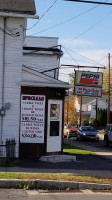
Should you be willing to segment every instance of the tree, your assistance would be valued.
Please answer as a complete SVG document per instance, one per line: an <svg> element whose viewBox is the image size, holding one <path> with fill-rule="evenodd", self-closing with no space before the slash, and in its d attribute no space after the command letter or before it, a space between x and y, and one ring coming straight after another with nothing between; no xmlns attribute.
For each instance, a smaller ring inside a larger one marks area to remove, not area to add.
<svg viewBox="0 0 112 200"><path fill-rule="evenodd" d="M64 109L64 123L67 124L68 123L73 124L77 124L77 119L78 119L76 110L75 105L76 98L73 94L69 94L69 96L65 98Z"/></svg>

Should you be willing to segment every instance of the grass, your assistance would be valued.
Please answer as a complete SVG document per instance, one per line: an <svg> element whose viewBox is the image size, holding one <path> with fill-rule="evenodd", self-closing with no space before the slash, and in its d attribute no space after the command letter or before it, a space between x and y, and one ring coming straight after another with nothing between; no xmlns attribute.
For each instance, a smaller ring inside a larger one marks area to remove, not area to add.
<svg viewBox="0 0 112 200"><path fill-rule="evenodd" d="M95 154L91 151L86 150L81 148L70 145L64 144L63 147L63 151L64 153L75 154L89 155L93 155Z"/></svg>
<svg viewBox="0 0 112 200"><path fill-rule="evenodd" d="M24 179L28 180L28 181L32 179L36 179L53 180L67 181L82 182L96 183L103 184L112 184L112 178L105 178L101 177L87 176L81 175L67 174L43 173L13 173L5 172L7 173L1 172L0 175L0 179L18 179L22 181ZM63 144L63 151L64 153L75 154L89 155L93 155L94 153L90 151L77 147L70 145Z"/></svg>
<svg viewBox="0 0 112 200"><path fill-rule="evenodd" d="M112 179L110 178L94 177L90 176L86 176L70 174L58 174L44 173L40 174L42 173L2 173L1 171L0 175L0 179L17 179L21 180L25 179L29 180L32 179L36 179L53 180L67 181L82 182L98 183L102 184L112 184Z"/></svg>

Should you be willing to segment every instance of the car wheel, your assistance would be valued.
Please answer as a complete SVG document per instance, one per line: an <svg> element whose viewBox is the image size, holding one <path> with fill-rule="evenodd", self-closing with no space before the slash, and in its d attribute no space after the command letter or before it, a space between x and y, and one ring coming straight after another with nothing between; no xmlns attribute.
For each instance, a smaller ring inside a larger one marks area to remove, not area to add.
<svg viewBox="0 0 112 200"><path fill-rule="evenodd" d="M108 147L109 146L109 142L107 137L105 137L104 140L104 146Z"/></svg>
<svg viewBox="0 0 112 200"><path fill-rule="evenodd" d="M79 139L77 135L76 138L77 142Z"/></svg>

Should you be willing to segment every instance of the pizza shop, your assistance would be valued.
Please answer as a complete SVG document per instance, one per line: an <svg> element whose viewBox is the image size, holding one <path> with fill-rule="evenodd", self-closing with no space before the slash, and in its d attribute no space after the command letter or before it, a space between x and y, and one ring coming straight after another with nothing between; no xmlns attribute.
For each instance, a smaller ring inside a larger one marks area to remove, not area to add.
<svg viewBox="0 0 112 200"><path fill-rule="evenodd" d="M52 85L48 87L46 83L46 87L39 87L37 83L35 83L34 87L30 85L26 86L24 82L20 83L22 84L21 89L21 104L20 125L20 134L19 153L19 157L22 158L38 158L41 156L51 154L57 154L62 152L63 129L64 119L64 98L66 90L70 88L71 86L67 83L62 82L58 80L55 80L55 84L49 84ZM53 80L55 79L50 78Z"/></svg>

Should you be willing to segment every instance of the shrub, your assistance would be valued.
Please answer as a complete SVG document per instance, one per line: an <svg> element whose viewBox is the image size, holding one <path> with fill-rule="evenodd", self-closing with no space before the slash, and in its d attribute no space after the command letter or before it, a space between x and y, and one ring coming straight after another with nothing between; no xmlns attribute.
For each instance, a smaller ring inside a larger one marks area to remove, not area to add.
<svg viewBox="0 0 112 200"><path fill-rule="evenodd" d="M88 126L89 124L89 120L87 119L85 119L82 123L83 126Z"/></svg>

